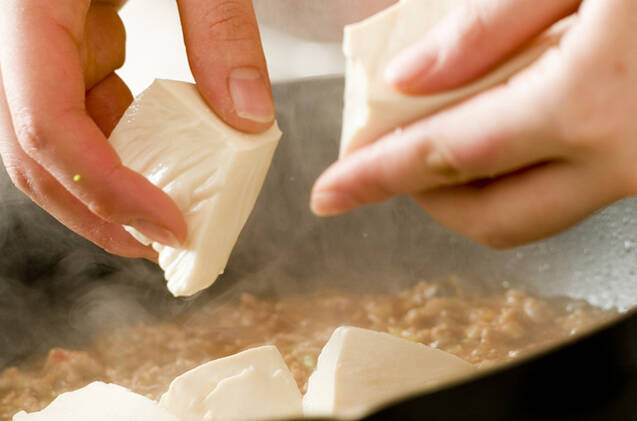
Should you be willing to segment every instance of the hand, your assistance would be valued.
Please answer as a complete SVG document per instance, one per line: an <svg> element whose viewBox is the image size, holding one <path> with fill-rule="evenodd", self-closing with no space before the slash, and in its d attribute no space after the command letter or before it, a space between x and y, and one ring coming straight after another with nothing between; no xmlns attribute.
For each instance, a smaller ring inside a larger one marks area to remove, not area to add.
<svg viewBox="0 0 637 421"><path fill-rule="evenodd" d="M637 193L637 30L637 1L628 0L565 0L472 0L446 19L423 40L399 54L387 68L386 79L398 89L414 96L458 87L485 73L527 41L558 20L579 8L579 16L558 47L549 51L532 65L505 83L406 127L401 133L390 134L335 163L318 180L313 189L312 206L316 214L329 215L341 213L365 204L380 202L396 195L409 194L428 212L444 225L488 246L499 248L517 245L559 232L612 202Z"/></svg>
<svg viewBox="0 0 637 421"><path fill-rule="evenodd" d="M172 200L142 176L123 166L106 138L132 100L131 92L113 72L123 64L125 48L125 32L117 13L124 0L58 0L53 2L38 0L4 0L0 16L0 153L10 177L19 188L66 226L110 252L125 256L155 259L157 254L150 248L142 246L122 229L122 224L131 225L152 239L168 245L177 245L185 240L187 229L182 215ZM234 127L247 132L260 132L270 126L275 116L267 73L255 17L249 0L180 0L179 4L191 66L201 92L218 115Z"/></svg>

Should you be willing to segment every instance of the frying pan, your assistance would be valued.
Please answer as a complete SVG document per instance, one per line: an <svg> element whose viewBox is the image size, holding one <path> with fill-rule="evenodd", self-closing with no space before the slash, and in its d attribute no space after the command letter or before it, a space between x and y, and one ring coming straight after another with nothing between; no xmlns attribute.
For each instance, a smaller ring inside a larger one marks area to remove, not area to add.
<svg viewBox="0 0 637 421"><path fill-rule="evenodd" d="M44 352L52 346L79 346L90 334L116 324L173 316L202 301L222 300L242 290L273 297L335 287L356 292L387 292L413 285L417 281L456 275L487 288L516 287L541 296L565 296L586 300L594 305L621 310L617 318L581 337L538 354L484 373L480 377L427 394L405 397L369 415L368 420L470 419L474 420L597 419L637 420L637 314L632 310L637 304L637 200L629 199L614 204L566 232L551 239L505 251L492 251L441 227L406 197L326 220L311 215L308 206L310 188L317 175L337 157L343 93L343 78L333 77L275 84L274 93L279 122L284 134L260 198L234 250L225 274L207 291L192 299L176 300L167 294L161 272L149 262L112 257L66 230L12 187L5 176L1 179L0 234L0 368Z"/></svg>

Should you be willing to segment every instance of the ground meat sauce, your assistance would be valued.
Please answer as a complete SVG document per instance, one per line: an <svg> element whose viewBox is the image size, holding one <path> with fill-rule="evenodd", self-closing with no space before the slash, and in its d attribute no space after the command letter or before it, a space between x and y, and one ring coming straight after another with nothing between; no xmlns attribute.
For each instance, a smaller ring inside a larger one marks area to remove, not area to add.
<svg viewBox="0 0 637 421"><path fill-rule="evenodd" d="M61 393L77 389L97 380L119 384L154 399L159 398L176 376L205 362L260 345L271 344L279 348L303 393L321 349L335 328L341 325L352 325L386 332L450 352L482 368L505 362L525 353L575 334L616 314L575 300L538 298L518 290L510 289L484 294L469 293L452 280L443 282L422 282L409 289L393 294L372 294L364 295L338 292L270 299L244 294L235 302L220 306L217 302L199 307L175 320L148 325L121 327L93 339L86 350L52 349L44 361L31 362L19 367L8 367L0 377L0 421L7 421L19 410L34 411L42 409Z"/></svg>

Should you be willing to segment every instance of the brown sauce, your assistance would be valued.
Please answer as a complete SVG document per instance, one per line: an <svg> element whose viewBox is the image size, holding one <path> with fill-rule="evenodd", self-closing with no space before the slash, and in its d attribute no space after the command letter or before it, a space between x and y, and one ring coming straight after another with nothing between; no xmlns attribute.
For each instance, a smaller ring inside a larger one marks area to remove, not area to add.
<svg viewBox="0 0 637 421"><path fill-rule="evenodd" d="M303 392L315 364L317 356L334 329L341 325L352 325L386 332L450 352L482 368L509 361L526 353L567 338L613 316L615 312L605 311L576 300L539 298L515 289L504 290L487 294L473 294L463 289L453 280L442 282L422 282L409 289L393 294L354 294L335 291L309 295L270 299L244 294L235 302L220 306L217 302L199 307L175 320L148 325L121 327L94 338L85 350L52 349L44 360L5 369L0 376L0 421L7 421L19 410L30 412L42 409L61 393L77 389L97 380L119 384L154 399L160 397L174 377L205 362L263 344L277 345Z"/></svg>

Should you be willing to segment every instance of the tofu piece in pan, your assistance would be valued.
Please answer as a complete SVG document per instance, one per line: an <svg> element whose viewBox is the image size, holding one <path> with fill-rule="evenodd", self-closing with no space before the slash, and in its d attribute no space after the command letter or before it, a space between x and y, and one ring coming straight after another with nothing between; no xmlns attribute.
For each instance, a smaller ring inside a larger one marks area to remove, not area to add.
<svg viewBox="0 0 637 421"><path fill-rule="evenodd" d="M344 418L356 418L393 399L413 393L427 391L475 373L476 369L473 365L449 353L385 333L355 327L343 326L336 329L320 353L316 369L310 377L306 394L303 399L304 415L309 416L334 416Z"/></svg>
<svg viewBox="0 0 637 421"><path fill-rule="evenodd" d="M113 384L107 384L100 382L94 382L83 388L72 392L60 394L45 410L28 414L22 410L13 417L13 421L145 421L180 421L179 419L153 401L143 396L134 393L123 387Z"/></svg>
<svg viewBox="0 0 637 421"><path fill-rule="evenodd" d="M302 416L302 397L294 379L277 348L273 346L261 346L204 364L185 373L175 379L160 400L160 405L179 417L181 421L230 421L282 419Z"/></svg>

